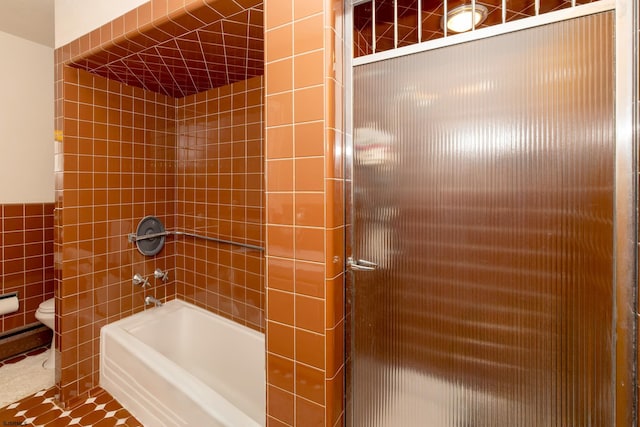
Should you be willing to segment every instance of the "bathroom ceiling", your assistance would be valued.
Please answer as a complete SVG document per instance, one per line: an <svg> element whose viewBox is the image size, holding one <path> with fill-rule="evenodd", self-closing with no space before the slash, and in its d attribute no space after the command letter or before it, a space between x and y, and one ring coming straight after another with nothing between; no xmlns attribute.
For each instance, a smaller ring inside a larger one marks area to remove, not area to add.
<svg viewBox="0 0 640 427"><path fill-rule="evenodd" d="M246 0L242 1L220 0L160 23L136 35L69 65L130 85L178 98L226 85L263 74L264 65L263 10L262 0Z"/></svg>
<svg viewBox="0 0 640 427"><path fill-rule="evenodd" d="M444 13L443 0L398 0L398 33L399 47L417 43L417 17L418 1L422 1L422 42L444 37L440 22ZM394 33L393 29L394 15L394 6L392 0L376 1L376 51L391 50L394 46ZM356 56L369 53L371 33L371 3L367 2L354 7L354 29L356 33ZM506 21L512 21L535 15L535 0L506 0ZM502 22L502 0L477 0L476 4L485 6L488 10L487 18L478 28L492 26ZM549 0L540 3L540 14L571 7L571 0ZM464 4L470 4L471 0L448 0L447 5L449 11ZM577 0L577 4L591 3L598 0Z"/></svg>

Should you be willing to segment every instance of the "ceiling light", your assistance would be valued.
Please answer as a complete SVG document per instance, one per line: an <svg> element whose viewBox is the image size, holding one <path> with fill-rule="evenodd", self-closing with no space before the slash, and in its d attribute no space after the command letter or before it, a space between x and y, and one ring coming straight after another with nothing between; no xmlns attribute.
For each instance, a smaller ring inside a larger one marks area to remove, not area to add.
<svg viewBox="0 0 640 427"><path fill-rule="evenodd" d="M459 33L468 31L472 29L474 25L472 22L472 17L474 14L473 6L469 4L465 4L455 8L448 12L446 18L446 25L448 30L452 32ZM486 19L488 12L487 8L483 5L475 4L475 28ZM444 30L444 16L441 21L441 26Z"/></svg>

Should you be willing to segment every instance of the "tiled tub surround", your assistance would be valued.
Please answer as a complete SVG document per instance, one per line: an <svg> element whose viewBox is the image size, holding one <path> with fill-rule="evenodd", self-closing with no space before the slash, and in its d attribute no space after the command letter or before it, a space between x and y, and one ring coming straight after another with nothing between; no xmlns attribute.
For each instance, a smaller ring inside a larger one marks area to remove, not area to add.
<svg viewBox="0 0 640 427"><path fill-rule="evenodd" d="M337 0L268 0L264 3L265 25L265 168L267 201L265 210L267 271L265 280L268 290L266 299L267 377L267 421L269 425L340 425L343 421L343 392L344 368L343 333L344 327L343 294L344 236L345 226L342 199L343 168L342 103L342 2ZM257 2L238 0L153 0L57 51L58 79L57 129L61 129L66 115L62 75L63 65L72 61L83 67L81 60L106 50L117 57L126 56L148 41L143 32L158 28L168 21L177 26L167 31L171 37L179 36L181 30L200 21L191 19L194 9L203 6L236 10L238 6ZM66 167L60 165L57 189L62 189ZM61 397L67 400L87 389L83 386ZM198 259L207 250L196 242L194 249ZM180 60L169 67L181 68ZM60 204L64 198L58 193Z"/></svg>
<svg viewBox="0 0 640 427"><path fill-rule="evenodd" d="M161 307L140 313L110 324L102 329L101 385L143 423L149 426L259 426L265 423L265 400L264 335L181 300L172 300Z"/></svg>
<svg viewBox="0 0 640 427"><path fill-rule="evenodd" d="M144 291L130 284L134 273L150 276L156 267L170 271L170 280L166 284L154 279L146 293L161 299L180 297L259 330L263 327L263 259L261 253L181 236L168 237L164 249L155 257L144 258L126 238L126 234L134 231L139 220L146 215L157 215L168 229L180 229L256 245L262 245L262 166L261 147L262 81L260 77L179 100L93 75L85 71L64 67L65 110L63 152L64 163L62 201L62 279L60 293L63 317L59 317L62 358L60 384L62 402L73 401L98 384L99 330L101 326L142 310ZM200 114L207 104L217 112ZM254 147L248 151L238 151L242 147Z"/></svg>
<svg viewBox="0 0 640 427"><path fill-rule="evenodd" d="M40 303L53 296L54 284L53 255L53 221L54 203L26 203L24 204L8 204L0 205L1 243L0 274L1 294L17 292L19 299L19 310L15 313L0 316L1 324L0 333L6 333L36 322L35 313Z"/></svg>
<svg viewBox="0 0 640 427"><path fill-rule="evenodd" d="M263 216L263 77L256 77L251 79L204 92L177 100L177 195L176 228L230 241L262 247L264 243ZM176 242L177 297L206 308L213 312L260 331L264 331L264 257L263 252L231 245L214 243L187 237Z"/></svg>
<svg viewBox="0 0 640 427"><path fill-rule="evenodd" d="M70 51L84 43L80 41L57 50L57 129L61 130L57 147L57 199L60 209L56 249L60 255L58 315L61 355L59 373L60 401L66 405L72 405L98 384L99 331L101 326L142 310L143 291L130 285L134 273L150 276L155 268L170 270L170 280L166 285L152 279L153 287L148 291L158 298L171 299L176 295L258 330L263 330L263 257L261 253L181 236L169 236L165 247L156 257L144 258L126 239L126 234L134 231L139 220L146 215L157 215L169 230L189 231L262 246L262 78L258 78L179 99L120 83L66 65ZM165 24L182 34L186 30L166 20ZM240 153L241 145L254 148ZM210 105L210 111L202 110L202 105ZM208 130L203 132L202 123L207 123ZM196 161L195 154L207 156ZM190 18L188 22L203 24Z"/></svg>
<svg viewBox="0 0 640 427"><path fill-rule="evenodd" d="M126 238L127 233L134 232L139 221L146 215L155 215L171 230L174 226L175 190L175 102L172 98L90 74L85 71L64 67L60 83L64 118L62 126L63 140L57 144L56 159L58 217L56 249L60 262L57 266L56 338L61 353L57 375L61 402L68 406L82 399L83 395L98 384L99 331L103 325L142 310L145 292L161 299L175 296L174 265L174 242L169 238L163 250L155 257L145 258ZM131 285L135 272L149 278L156 268L170 271L168 283L150 278L152 286L146 290Z"/></svg>

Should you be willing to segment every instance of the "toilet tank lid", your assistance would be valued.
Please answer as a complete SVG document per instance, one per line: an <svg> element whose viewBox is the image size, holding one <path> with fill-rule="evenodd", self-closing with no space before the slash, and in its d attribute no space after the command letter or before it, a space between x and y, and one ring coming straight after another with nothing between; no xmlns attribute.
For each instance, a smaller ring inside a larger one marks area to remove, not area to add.
<svg viewBox="0 0 640 427"><path fill-rule="evenodd" d="M39 305L39 309L44 312L54 312L55 308L55 303L54 298L49 298L51 299L46 300Z"/></svg>

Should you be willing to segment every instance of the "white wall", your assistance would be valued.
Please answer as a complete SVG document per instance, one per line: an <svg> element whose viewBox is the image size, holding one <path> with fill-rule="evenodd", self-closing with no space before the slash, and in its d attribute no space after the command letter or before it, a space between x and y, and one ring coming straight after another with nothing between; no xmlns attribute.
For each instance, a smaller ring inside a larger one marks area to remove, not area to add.
<svg viewBox="0 0 640 427"><path fill-rule="evenodd" d="M0 69L0 81L4 82L0 106L0 176L0 203L54 202L54 52L53 48L0 31L0 50L3 56L3 65Z"/></svg>
<svg viewBox="0 0 640 427"><path fill-rule="evenodd" d="M55 48L63 46L105 24L150 0L55 0Z"/></svg>

